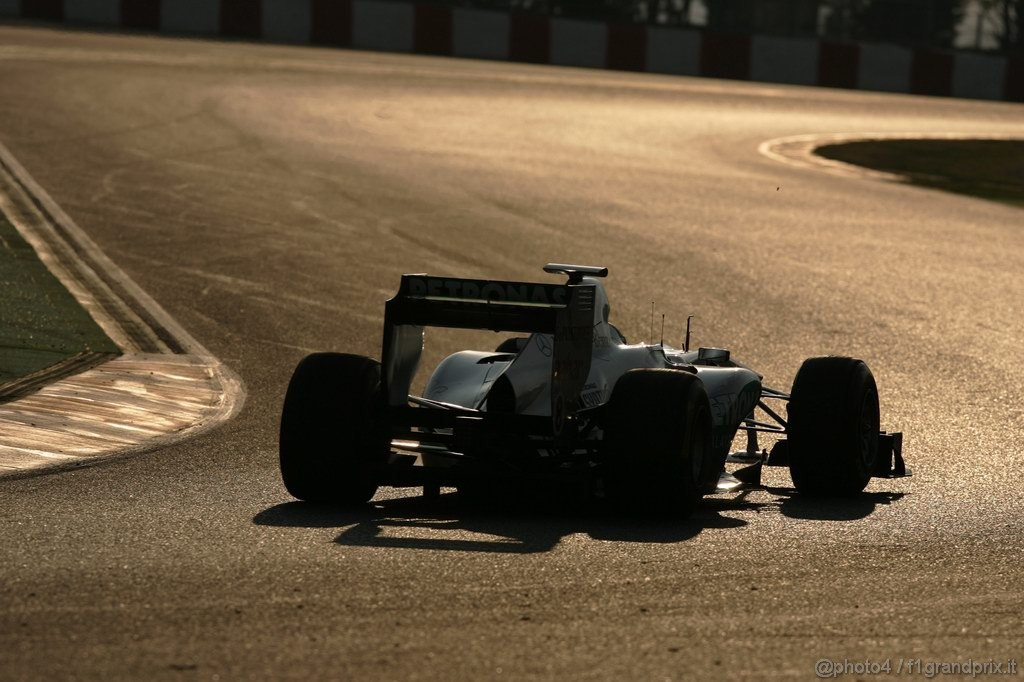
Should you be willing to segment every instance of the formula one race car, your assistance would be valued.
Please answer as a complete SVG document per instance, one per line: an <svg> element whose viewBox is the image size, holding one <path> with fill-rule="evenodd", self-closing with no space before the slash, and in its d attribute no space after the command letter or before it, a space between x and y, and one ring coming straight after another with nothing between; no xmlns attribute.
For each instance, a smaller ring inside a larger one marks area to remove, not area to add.
<svg viewBox="0 0 1024 682"><path fill-rule="evenodd" d="M689 349L689 328L681 351L661 344L630 345L609 319L609 303L601 281L608 269L549 263L544 271L569 277L564 285L404 275L398 293L385 306L382 361L348 354L316 353L300 361L285 397L280 434L280 465L287 491L301 500L365 504L380 486L422 487L430 495L445 485L476 494L527 479L574 479L592 482L595 493L634 511L686 514L702 495L759 485L762 466L788 466L797 491L815 496L848 495L862 491L870 478L908 475L902 456L902 434L879 432L879 402L875 381L864 361L843 357L818 357L805 360L789 394L763 386L761 375L731 358L728 349L712 348ZM410 394L428 326L519 332L529 336L508 338L493 351L465 350L446 357L431 374L422 396ZM759 432L782 436L767 453L756 444ZM747 449L729 453L739 429L747 432ZM788 420L770 405L788 401ZM727 461L745 465L726 474Z"/></svg>

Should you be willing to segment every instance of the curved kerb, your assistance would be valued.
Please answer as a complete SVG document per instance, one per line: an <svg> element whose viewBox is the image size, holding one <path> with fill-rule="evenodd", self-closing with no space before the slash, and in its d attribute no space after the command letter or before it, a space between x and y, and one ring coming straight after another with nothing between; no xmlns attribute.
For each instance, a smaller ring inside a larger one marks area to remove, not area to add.
<svg viewBox="0 0 1024 682"><path fill-rule="evenodd" d="M239 378L189 334L113 262L100 249L29 175L4 145L0 144L0 208L44 263L123 352L115 358L86 352L0 389L0 478L80 466L106 458L149 450L212 428L238 414L246 394Z"/></svg>
<svg viewBox="0 0 1024 682"><path fill-rule="evenodd" d="M1020 139L1020 135L1005 135L985 133L921 132L852 132L796 135L772 139L761 143L758 148L759 153L767 157L790 166L805 169L823 170L837 175L900 182L907 180L903 175L874 170L836 160L826 158L815 153L818 148L829 145L855 142L893 140L1015 140Z"/></svg>

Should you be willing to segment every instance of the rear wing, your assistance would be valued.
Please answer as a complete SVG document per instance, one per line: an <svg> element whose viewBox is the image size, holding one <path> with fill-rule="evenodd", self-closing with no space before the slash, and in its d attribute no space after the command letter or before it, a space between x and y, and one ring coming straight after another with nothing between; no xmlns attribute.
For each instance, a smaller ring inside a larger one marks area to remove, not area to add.
<svg viewBox="0 0 1024 682"><path fill-rule="evenodd" d="M405 405L423 347L423 329L428 326L514 332L553 334L554 346L552 361L551 402L556 435L560 431L565 418L574 416L577 399L589 372L592 347L596 286L582 283L552 284L434 277L420 274L403 275L398 293L386 302L382 357L382 383L389 406Z"/></svg>

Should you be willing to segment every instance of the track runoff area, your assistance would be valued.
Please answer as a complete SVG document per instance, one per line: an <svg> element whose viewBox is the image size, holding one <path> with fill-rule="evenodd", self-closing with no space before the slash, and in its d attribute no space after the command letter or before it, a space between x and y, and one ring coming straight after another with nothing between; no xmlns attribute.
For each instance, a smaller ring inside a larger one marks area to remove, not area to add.
<svg viewBox="0 0 1024 682"><path fill-rule="evenodd" d="M0 476L15 476L80 467L109 457L144 452L213 427L237 413L245 394L236 376L193 339L107 257L35 181L9 150L0 145L0 278L5 294L0 300L4 323L0 330Z"/></svg>

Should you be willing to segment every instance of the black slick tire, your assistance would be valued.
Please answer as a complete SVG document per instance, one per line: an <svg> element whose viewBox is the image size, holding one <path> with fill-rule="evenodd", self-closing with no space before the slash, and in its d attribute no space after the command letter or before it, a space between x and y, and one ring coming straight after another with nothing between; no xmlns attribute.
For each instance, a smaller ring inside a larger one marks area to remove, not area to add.
<svg viewBox="0 0 1024 682"><path fill-rule="evenodd" d="M624 511L639 515L662 514L678 518L689 515L701 497L710 459L711 421L709 402L703 383L693 374L671 369L638 369L627 372L617 381L609 402L604 437L605 495Z"/></svg>
<svg viewBox="0 0 1024 682"><path fill-rule="evenodd" d="M285 397L279 436L280 467L283 481L289 493L300 500L355 505L367 502L376 493L376 473L386 461L389 449L387 433L380 421L380 363L366 357L334 353L317 353L305 357L295 369Z"/></svg>
<svg viewBox="0 0 1024 682"><path fill-rule="evenodd" d="M877 387L871 372L863 361L845 357L819 357L806 360L795 377L788 409L788 444L791 478L799 493L815 496L844 496L857 494L865 488L874 470L878 456L879 406Z"/></svg>

